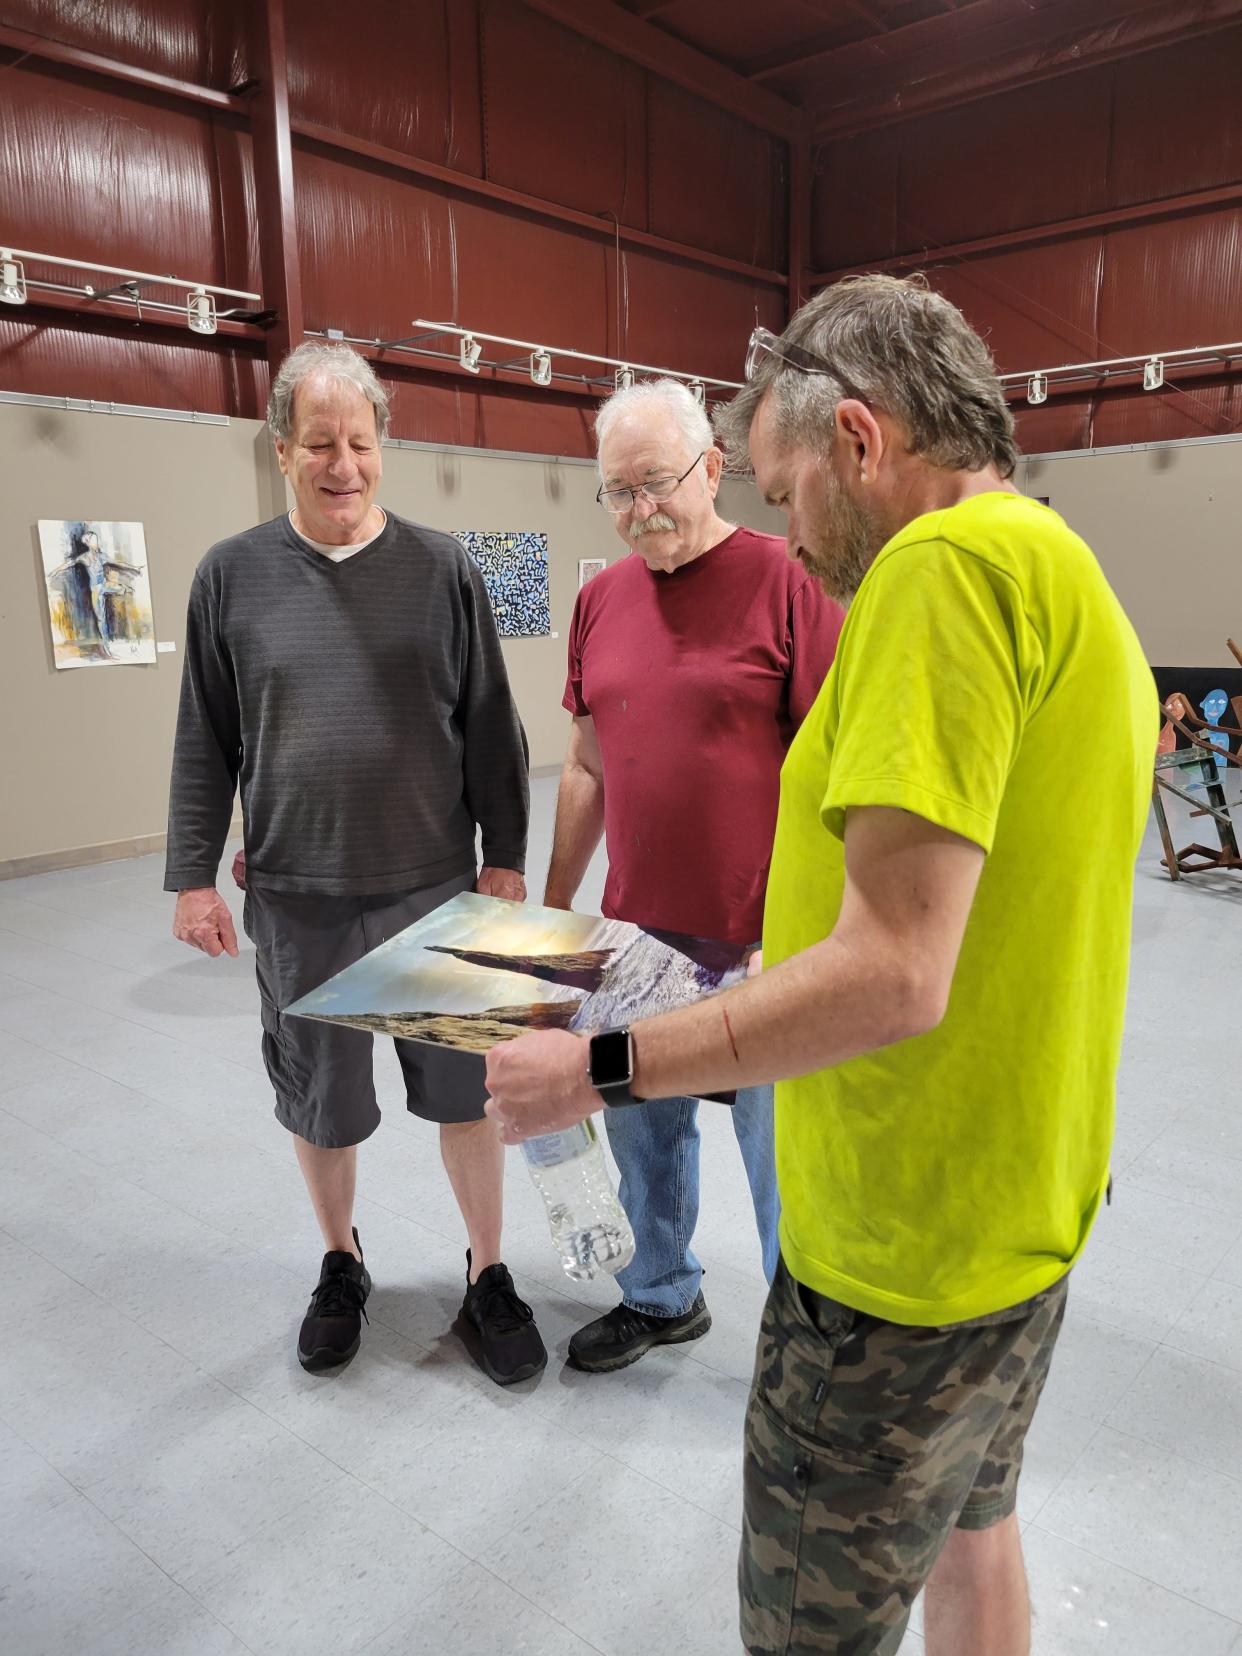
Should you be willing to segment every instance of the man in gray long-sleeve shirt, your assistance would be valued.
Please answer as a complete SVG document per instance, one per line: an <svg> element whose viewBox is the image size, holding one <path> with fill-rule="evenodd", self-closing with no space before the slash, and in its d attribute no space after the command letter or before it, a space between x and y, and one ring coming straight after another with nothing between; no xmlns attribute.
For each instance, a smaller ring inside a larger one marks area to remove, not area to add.
<svg viewBox="0 0 1242 1656"><path fill-rule="evenodd" d="M215 882L239 785L246 843L234 872L246 889L245 926L256 947L266 1064L280 1122L290 1130L327 1250L298 1343L299 1360L311 1371L335 1368L357 1351L370 1279L352 1220L357 1145L378 1126L370 1034L282 1015L286 1005L463 889L521 901L528 816L527 756L485 587L456 540L385 513L375 503L388 410L385 392L364 358L343 345L306 344L290 355L274 380L269 415L281 468L293 483L294 511L214 546L200 563L191 589L172 779L165 888L177 892L174 935L211 955L237 954L235 928ZM483 1112L482 1060L397 1040L410 1110L440 1124L441 1152L468 1231L466 1316L478 1332L482 1366L501 1385L528 1377L544 1366L547 1352L500 1256L503 1147ZM475 826L481 831L483 868L476 872Z"/></svg>

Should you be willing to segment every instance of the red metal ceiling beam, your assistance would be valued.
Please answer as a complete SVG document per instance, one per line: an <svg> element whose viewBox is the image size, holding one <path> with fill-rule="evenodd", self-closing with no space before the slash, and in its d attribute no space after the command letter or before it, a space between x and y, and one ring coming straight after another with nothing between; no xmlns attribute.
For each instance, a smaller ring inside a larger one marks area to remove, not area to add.
<svg viewBox="0 0 1242 1656"><path fill-rule="evenodd" d="M803 113L794 105L750 81L609 0L526 0L529 9L542 13L573 32L643 66L652 73L691 92L763 130L790 139L805 130Z"/></svg>
<svg viewBox="0 0 1242 1656"><path fill-rule="evenodd" d="M83 49L60 43L18 28L0 24L0 46L26 56L54 62L116 81L122 81L148 92L155 92L176 100L219 111L245 116L248 112L247 100L227 93L123 63Z"/></svg>
<svg viewBox="0 0 1242 1656"><path fill-rule="evenodd" d="M273 370L303 339L303 306L296 232L296 210L289 112L284 0L263 0L252 9L258 87L253 95L252 122L257 223L264 303L277 314L268 335L268 361Z"/></svg>
<svg viewBox="0 0 1242 1656"><path fill-rule="evenodd" d="M937 17L918 27L936 31L911 58L904 30L902 59L863 67L845 56L853 46L832 54L831 83L815 99L814 138L821 139L855 133L916 115L951 108L985 95L1009 90L1229 28L1242 19L1242 0L1183 0L1178 4L1149 5L1136 14L1133 0L1062 0L1035 13L999 18L976 32L963 29L955 17ZM995 0L978 0L971 13L993 4Z"/></svg>
<svg viewBox="0 0 1242 1656"><path fill-rule="evenodd" d="M912 269L1029 245L1065 239L1140 222L1148 222L1206 211L1242 202L1242 183L1162 198L1149 202L950 244L939 244L890 257L811 274L808 281L812 288L820 287L859 271L884 272Z"/></svg>
<svg viewBox="0 0 1242 1656"><path fill-rule="evenodd" d="M296 137L326 149L366 159L389 169L435 181L459 192L473 195L561 223L570 224L606 238L611 243L619 237L623 245L641 246L688 263L741 276L766 286L785 287L788 277L782 272L753 265L623 225L618 229L615 219L596 216L534 196L310 122L294 118L290 128Z"/></svg>

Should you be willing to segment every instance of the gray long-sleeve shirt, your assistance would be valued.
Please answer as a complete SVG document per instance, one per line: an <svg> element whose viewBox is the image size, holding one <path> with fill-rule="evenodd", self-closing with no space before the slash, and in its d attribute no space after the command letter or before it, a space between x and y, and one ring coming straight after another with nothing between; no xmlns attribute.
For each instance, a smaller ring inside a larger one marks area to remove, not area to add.
<svg viewBox="0 0 1242 1656"><path fill-rule="evenodd" d="M172 774L165 890L214 885L239 783L244 817L248 882L277 891L340 895L377 894L439 883L474 867L476 823L485 864L523 871L529 811L526 741L511 696L493 615L480 574L456 539L389 515L381 535L354 555L336 563L303 542L285 515L215 545L198 565L189 600L184 665Z"/></svg>

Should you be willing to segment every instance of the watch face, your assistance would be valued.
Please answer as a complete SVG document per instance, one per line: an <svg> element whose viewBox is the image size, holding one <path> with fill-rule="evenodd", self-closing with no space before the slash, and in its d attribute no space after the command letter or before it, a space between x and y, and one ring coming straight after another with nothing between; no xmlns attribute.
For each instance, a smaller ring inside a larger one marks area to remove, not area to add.
<svg viewBox="0 0 1242 1656"><path fill-rule="evenodd" d="M594 1034L590 1044L590 1081L597 1089L629 1083L633 1076L631 1038L628 1030L621 1029Z"/></svg>

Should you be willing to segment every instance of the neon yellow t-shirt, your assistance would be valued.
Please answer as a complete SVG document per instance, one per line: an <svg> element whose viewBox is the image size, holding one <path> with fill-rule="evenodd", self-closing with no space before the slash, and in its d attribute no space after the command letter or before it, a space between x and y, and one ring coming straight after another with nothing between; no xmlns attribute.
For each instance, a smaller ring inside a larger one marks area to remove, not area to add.
<svg viewBox="0 0 1242 1656"><path fill-rule="evenodd" d="M970 839L987 852L942 1024L931 1032L776 1088L782 1254L792 1274L811 1288L869 1314L904 1324L942 1324L1001 1310L1051 1286L1079 1255L1106 1187L1127 979L1134 863L1145 820L1159 720L1155 686L1134 632L1089 548L1050 510L1020 495L997 490L914 520L886 545L865 577L845 621L834 665L786 757L765 914L764 965L772 966L829 935L844 891L844 823L850 807L897 806Z"/></svg>

